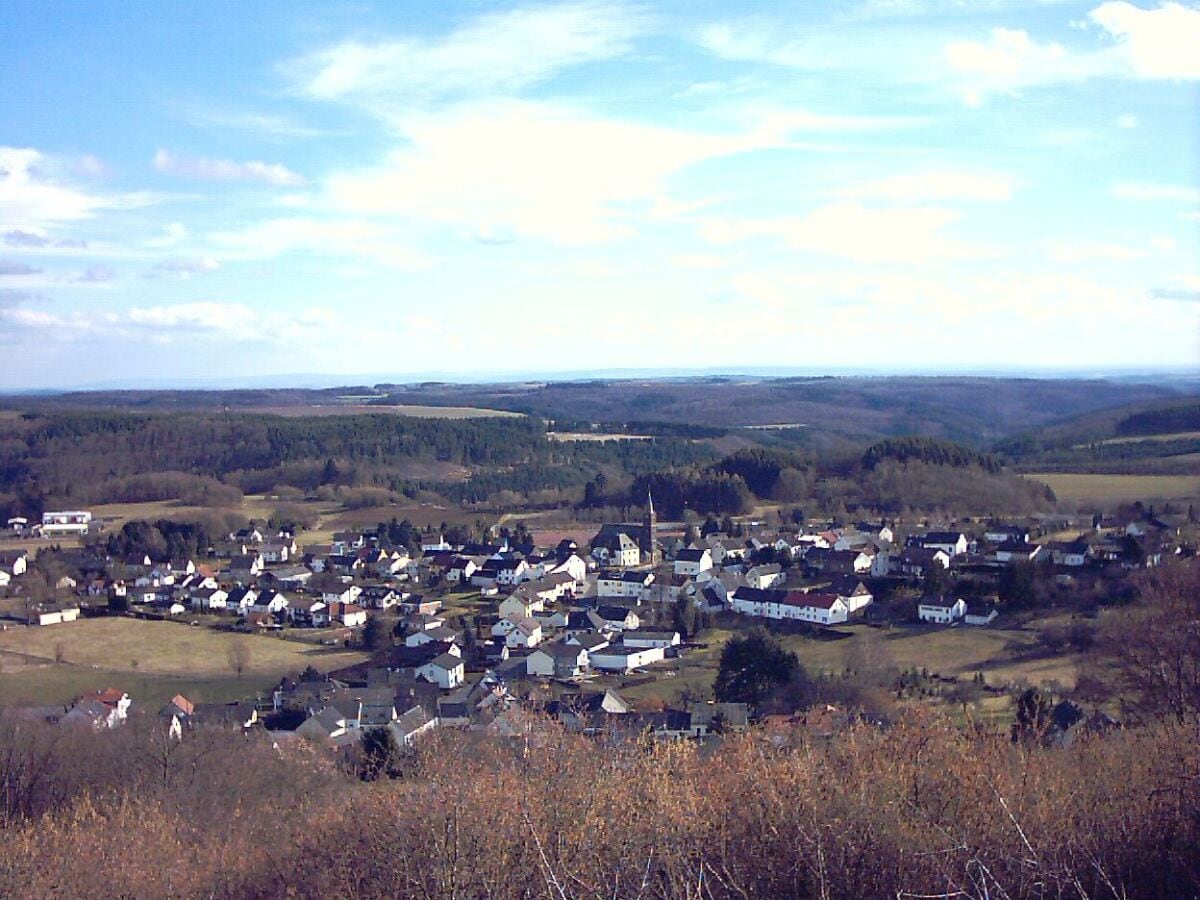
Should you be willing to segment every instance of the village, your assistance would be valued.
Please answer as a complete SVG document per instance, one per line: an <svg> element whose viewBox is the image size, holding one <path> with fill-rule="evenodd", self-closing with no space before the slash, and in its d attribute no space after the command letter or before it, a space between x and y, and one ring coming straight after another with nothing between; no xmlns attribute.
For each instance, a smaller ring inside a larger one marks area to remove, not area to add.
<svg viewBox="0 0 1200 900"><path fill-rule="evenodd" d="M327 671L311 667L235 703L204 703L180 693L154 711L175 735L205 723L268 731L274 740L310 739L335 748L353 747L372 728L387 728L403 748L434 727L507 735L520 734L531 714L548 715L582 733L700 740L746 727L759 712L744 702L719 702L691 685L669 692L691 656L712 652L705 633L715 622L733 634L758 628L835 639L840 627L988 629L1018 606L994 587L1020 566L1067 595L1077 582L1112 581L1195 550L1181 538L1187 519L1138 510L1119 519L1095 517L1072 539L1045 539L1073 522L972 522L966 527L907 527L902 541L893 522L768 524L752 521L659 523L649 496L640 522L602 524L585 546L569 538L541 547L524 528L487 543L449 543L441 533L412 531L406 542L389 540L387 528L339 532L325 545L302 545L295 535L252 525L224 537L201 559L152 559L148 553L114 560L85 538L95 526L87 511L47 512L39 525L18 517L8 523L9 533L43 542L39 552L0 551L0 584L10 611L3 628L72 628L82 619L119 616L319 642L322 647L360 648L370 654L361 662ZM66 704L9 710L45 721L111 727L125 720L137 700L116 684L104 684ZM53 597L36 597L22 587L41 560L53 560ZM52 542L70 534L86 541L78 548L62 549ZM656 690L657 702L645 703L647 684Z"/></svg>

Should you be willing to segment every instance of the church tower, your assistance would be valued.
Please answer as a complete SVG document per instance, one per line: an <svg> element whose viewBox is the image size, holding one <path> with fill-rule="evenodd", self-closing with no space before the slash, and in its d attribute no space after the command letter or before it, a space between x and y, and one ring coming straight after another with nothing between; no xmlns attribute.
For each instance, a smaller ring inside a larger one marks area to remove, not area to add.
<svg viewBox="0 0 1200 900"><path fill-rule="evenodd" d="M646 511L643 520L642 534L640 544L640 548L644 562L648 562L652 565L657 564L659 560L657 537L657 519L653 504L652 496L648 490Z"/></svg>

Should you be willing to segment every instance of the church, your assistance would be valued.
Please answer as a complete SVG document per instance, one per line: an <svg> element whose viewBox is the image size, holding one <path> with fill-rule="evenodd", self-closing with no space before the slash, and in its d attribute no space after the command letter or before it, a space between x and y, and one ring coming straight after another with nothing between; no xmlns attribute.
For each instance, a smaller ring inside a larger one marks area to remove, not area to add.
<svg viewBox="0 0 1200 900"><path fill-rule="evenodd" d="M657 537L657 520L652 498L648 493L646 510L641 523L604 524L591 542L592 555L606 565L627 568L642 565L655 565L661 560Z"/></svg>

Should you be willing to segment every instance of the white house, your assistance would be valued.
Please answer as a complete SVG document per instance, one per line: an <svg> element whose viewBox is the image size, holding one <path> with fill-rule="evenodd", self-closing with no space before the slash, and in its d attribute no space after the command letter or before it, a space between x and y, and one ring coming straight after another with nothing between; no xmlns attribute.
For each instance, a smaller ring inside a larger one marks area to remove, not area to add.
<svg viewBox="0 0 1200 900"><path fill-rule="evenodd" d="M665 649L661 647L652 647L640 648L614 644L589 654L589 664L591 668L602 671L626 674L635 670L665 659Z"/></svg>
<svg viewBox="0 0 1200 900"><path fill-rule="evenodd" d="M588 670L590 662L589 651L584 647L561 642L539 645L526 659L526 670L528 675L533 676L561 678L572 678L583 674Z"/></svg>
<svg viewBox="0 0 1200 900"><path fill-rule="evenodd" d="M760 589L766 589L774 587L784 580L781 566L777 564L754 566L745 572L746 585Z"/></svg>
<svg viewBox="0 0 1200 900"><path fill-rule="evenodd" d="M587 568L586 563L576 554L572 553L562 562L550 570L549 574L567 573L572 577L577 587L581 586L586 582Z"/></svg>
<svg viewBox="0 0 1200 900"><path fill-rule="evenodd" d="M921 600L918 606L918 618L922 621L937 624L950 624L963 618L966 612L966 603L961 598L957 599L929 597Z"/></svg>
<svg viewBox="0 0 1200 900"><path fill-rule="evenodd" d="M641 601L649 587L655 581L654 572L635 570L627 570L623 571L609 570L599 573L597 580L597 595L601 597L627 597Z"/></svg>
<svg viewBox="0 0 1200 900"><path fill-rule="evenodd" d="M660 647L664 648L678 646L681 642L680 634L676 631L652 631L635 630L623 632L621 641L626 647L639 648L647 648Z"/></svg>
<svg viewBox="0 0 1200 900"><path fill-rule="evenodd" d="M445 690L456 688L463 683L465 676L465 664L461 658L448 653L444 653L417 669L416 676L432 683Z"/></svg>
<svg viewBox="0 0 1200 900"><path fill-rule="evenodd" d="M545 601L538 597L529 595L519 589L499 603L498 613L503 618L521 617L526 618L532 617L533 613L545 611Z"/></svg>
<svg viewBox="0 0 1200 900"><path fill-rule="evenodd" d="M966 606L963 618L965 624L980 627L990 624L999 615L993 603L985 601L973 601Z"/></svg>
<svg viewBox="0 0 1200 900"><path fill-rule="evenodd" d="M673 572L677 575L695 576L702 572L712 569L713 565L713 559L712 552L707 548L702 549L683 549L675 556Z"/></svg>
<svg viewBox="0 0 1200 900"><path fill-rule="evenodd" d="M518 620L505 637L506 646L512 649L527 649L535 647L541 642L543 634L541 623L531 618L524 618Z"/></svg>
<svg viewBox="0 0 1200 900"><path fill-rule="evenodd" d="M66 535L70 534L79 535L84 535L88 534L92 516L89 511L58 511L54 512L45 512L42 517L41 533L45 536Z"/></svg>
<svg viewBox="0 0 1200 900"><path fill-rule="evenodd" d="M968 548L968 542L966 536L960 532L930 532L924 535L914 537L912 541L915 545L930 549L938 549L943 551L952 558L965 554Z"/></svg>

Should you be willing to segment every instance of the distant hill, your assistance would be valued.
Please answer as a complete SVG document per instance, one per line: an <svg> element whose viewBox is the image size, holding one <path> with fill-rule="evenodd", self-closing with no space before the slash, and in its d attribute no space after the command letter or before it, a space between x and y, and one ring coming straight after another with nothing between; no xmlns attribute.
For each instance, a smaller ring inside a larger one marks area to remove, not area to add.
<svg viewBox="0 0 1200 900"><path fill-rule="evenodd" d="M1200 400L1193 398L1174 398L1119 406L1085 414L1038 428L1029 429L997 442L994 449L1000 456L1027 471L1072 471L1123 474L1193 474L1200 469Z"/></svg>
<svg viewBox="0 0 1200 900"><path fill-rule="evenodd" d="M690 379L568 382L502 385L435 385L393 389L386 402L494 407L560 420L614 423L652 420L707 426L788 426L776 432L791 443L818 448L838 440L866 444L887 437L917 435L955 440L981 449L1018 432L1100 410L1179 396L1166 386L1101 380L958 377L728 378L711 377Z"/></svg>

